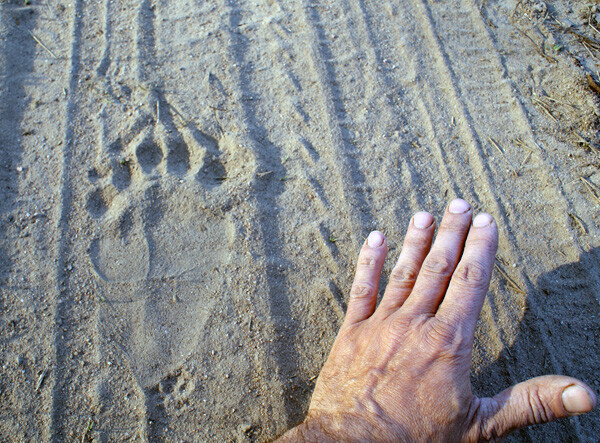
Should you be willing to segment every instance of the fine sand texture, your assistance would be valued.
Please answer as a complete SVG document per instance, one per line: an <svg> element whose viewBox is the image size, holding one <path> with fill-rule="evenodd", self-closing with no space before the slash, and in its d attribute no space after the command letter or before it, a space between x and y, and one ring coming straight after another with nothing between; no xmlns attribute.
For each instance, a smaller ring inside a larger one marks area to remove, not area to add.
<svg viewBox="0 0 600 443"><path fill-rule="evenodd" d="M600 164L598 123L600 111L600 11L585 1L479 0L164 0L0 0L0 441L268 441L300 421L307 410L313 386L343 318L358 250L371 229L385 232L390 248L382 283L384 287L412 213L428 209L439 219L450 199L460 196L497 218L500 236L496 268L478 327L471 378L478 395L490 395L532 376L555 373L577 376L600 391ZM517 432L510 441L598 441L600 414L595 413Z"/></svg>

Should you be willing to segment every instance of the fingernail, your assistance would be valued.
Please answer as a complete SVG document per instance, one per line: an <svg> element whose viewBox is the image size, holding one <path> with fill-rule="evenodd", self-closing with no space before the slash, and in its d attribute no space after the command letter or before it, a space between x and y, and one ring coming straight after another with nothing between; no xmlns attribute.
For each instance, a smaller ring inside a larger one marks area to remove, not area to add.
<svg viewBox="0 0 600 443"><path fill-rule="evenodd" d="M594 406L593 400L586 389L578 385L572 385L563 390L562 397L563 405L566 411L572 414L581 414L590 411Z"/></svg>
<svg viewBox="0 0 600 443"><path fill-rule="evenodd" d="M476 216L473 221L473 226L478 228L483 227L489 226L492 223L493 219L490 215L486 213L483 213Z"/></svg>
<svg viewBox="0 0 600 443"><path fill-rule="evenodd" d="M433 222L433 218L429 213L425 212L419 212L415 214L413 218L413 222L414 226L420 229L424 229L429 227L431 226Z"/></svg>
<svg viewBox="0 0 600 443"><path fill-rule="evenodd" d="M448 210L452 213L459 214L467 212L471 207L467 202L461 199L454 199L450 204Z"/></svg>
<svg viewBox="0 0 600 443"><path fill-rule="evenodd" d="M369 247L374 248L376 248L382 245L384 240L384 237L382 233L378 231L374 231L369 234L369 235L367 239L367 243Z"/></svg>

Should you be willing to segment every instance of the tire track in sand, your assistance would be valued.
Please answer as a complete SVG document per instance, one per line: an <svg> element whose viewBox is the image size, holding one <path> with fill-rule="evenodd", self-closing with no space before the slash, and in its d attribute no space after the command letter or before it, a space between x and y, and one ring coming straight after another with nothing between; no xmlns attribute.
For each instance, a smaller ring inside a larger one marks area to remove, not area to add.
<svg viewBox="0 0 600 443"><path fill-rule="evenodd" d="M227 54L232 66L237 67L237 72L231 71L232 102L237 103L236 107L239 113L238 122L254 157L261 171L271 171L265 178L255 175L253 179L251 212L255 221L252 225L252 235L262 240L258 251L254 250L257 245L250 245L252 253L261 253L266 287L258 286L253 297L259 312L268 313L264 330L274 340L269 344L253 344L260 361L255 368L267 382L273 383L281 397L268 399L285 413L286 426L291 426L299 420L299 414L288 379L297 373L298 356L295 342L298 326L291 313L289 283L283 269L289 268L289 262L282 252L280 244L282 237L278 199L284 191L285 182L280 179L285 176L281 155L281 147L272 142L263 123L259 118L262 91L258 88L254 67L250 59L252 52L248 40L239 29L249 18L246 2L224 0L223 5L228 14L223 27L227 30ZM261 298L261 292L268 294L268 307ZM268 426L277 426L282 430L281 423L269 423ZM275 373L269 376L269 369Z"/></svg>
<svg viewBox="0 0 600 443"><path fill-rule="evenodd" d="M335 326L341 323L357 253L366 233L374 228L384 229L382 225L376 226L366 175L360 166L358 145L362 127L355 120L356 97L348 97L348 91L342 86L345 70L357 72L353 58L357 45L338 25L342 20L325 17L328 8L306 2L289 5L279 2L277 14L269 33L274 35L281 53L274 53L270 58L277 61L273 81L278 82L279 100L290 105L278 112L271 125L274 133L281 133L282 127L299 137L299 143L282 142L286 149L286 157L293 159L284 165L293 178L286 187L287 192L283 197L285 212L285 254L295 258L296 267L289 270L294 303L292 315L300 317L302 326L298 341L301 395L299 409L307 410L312 382L310 375L317 374L325 358L325 354L316 360L309 356L323 354L324 339L331 344L337 332ZM295 198L302 197L304 191L310 196L317 196L312 204ZM328 27L331 19L336 25L336 42L329 41L333 30ZM309 283L297 277L306 271L315 276ZM341 48L349 49L342 56L345 67L337 65ZM333 314L326 306L331 306L335 313L333 321L322 321ZM313 317L320 318L319 327L315 329ZM317 247L318 254L311 253Z"/></svg>
<svg viewBox="0 0 600 443"><path fill-rule="evenodd" d="M319 88L307 87L307 92L316 92L311 102L319 103L323 116L315 120L323 126L320 133L330 134L331 140L322 145L337 147L332 155L325 150L322 157L328 158L335 171L340 159L347 159L349 166L358 172L353 175L343 174L341 179L347 188L362 198L347 210L365 214L359 227L352 225L348 227L364 235L376 227L389 235L390 259L385 263L388 270L393 266L393 255L412 214L418 210L437 206L444 197L438 193L419 193L425 183L435 189L441 189L443 183L438 180L439 174L424 151L416 148L420 139L418 132L419 125L408 124L411 106L404 101L403 92L396 82L408 85L414 75L412 63L398 64L395 78L390 74L379 49L374 42L361 15L356 13L355 6L347 1L331 5L304 4L304 15L296 11L292 15L298 22L290 31L293 35L304 36L309 43L298 44L308 48L318 47L319 51L308 51L313 65L317 67L323 65L330 75L325 79L316 68L309 70L317 82L322 78ZM339 246L347 269L354 269L357 248L346 248ZM332 115L337 119L337 128L331 129L331 124L324 125ZM350 273L339 286L349 288L352 277ZM384 271L381 287L385 287L387 275ZM336 134L340 134L342 145L335 141ZM330 95L335 99L328 105ZM306 15L309 19L301 20Z"/></svg>
<svg viewBox="0 0 600 443"><path fill-rule="evenodd" d="M62 182L59 229L60 234L57 266L58 302L55 317L56 321L55 342L55 372L53 394L51 436L53 442L72 438L87 427L95 412L96 398L89 399L83 398L82 392L95 392L95 374L77 363L74 358L82 351L80 340L82 336L89 337L85 344L92 360L90 363L95 364L98 358L95 340L97 336L96 308L94 300L83 300L74 287L71 275L73 232L70 228L74 200L72 171L78 172L74 162L77 135L75 128L78 113L79 81L84 61L82 36L87 25L84 18L93 8L86 8L85 2L77 0L73 3L70 25L71 39L70 59L68 75L68 97L65 109L65 118L66 126L64 138Z"/></svg>
<svg viewBox="0 0 600 443"><path fill-rule="evenodd" d="M61 117L64 105L63 76L67 62L62 51L65 42L62 21L47 8L33 9L13 1L0 3L0 277L0 358L2 362L0 436L15 441L49 441L52 421L52 389L57 371L53 349L57 296L56 272L59 205L61 186L62 151L60 147L64 134L64 123ZM39 43L46 42L46 50Z"/></svg>
<svg viewBox="0 0 600 443"><path fill-rule="evenodd" d="M357 251L362 243L366 233L372 226L373 216L364 194L365 178L356 160L349 154L354 151L354 147L349 141L352 137L348 130L349 122L351 115L346 108L343 95L338 82L338 73L332 63L328 62L335 57L328 41L327 31L321 23L318 4L305 1L299 4L302 10L298 17L301 22L301 26L309 30L308 35L308 50L310 54L310 67L313 79L319 84L319 90L316 95L319 104L321 115L321 121L326 122L325 131L329 139L328 148L321 152L321 157L326 158L331 155L331 164L339 178L339 184L343 198L345 216L348 220L348 226L343 228L349 234L353 251Z"/></svg>

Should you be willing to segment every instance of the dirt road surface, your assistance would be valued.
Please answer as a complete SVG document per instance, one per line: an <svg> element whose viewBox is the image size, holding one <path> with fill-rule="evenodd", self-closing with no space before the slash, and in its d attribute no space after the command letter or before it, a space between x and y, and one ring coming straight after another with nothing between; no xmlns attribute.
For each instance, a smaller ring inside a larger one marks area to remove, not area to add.
<svg viewBox="0 0 600 443"><path fill-rule="evenodd" d="M473 359L473 382L478 394L490 395L532 376L556 372L581 378L599 391L600 185L598 138L600 34L595 7L579 1L552 4L527 0L326 0L190 1L59 0L55 2L3 0L0 4L0 429L2 441L267 441L303 419L315 381L342 320L358 249L371 229L381 229L388 238L390 249L383 285L398 253L404 231L414 211L429 210L439 218L449 200L459 195L496 218L500 233L497 267L479 325ZM597 413L515 433L513 441L598 441L600 417Z"/></svg>

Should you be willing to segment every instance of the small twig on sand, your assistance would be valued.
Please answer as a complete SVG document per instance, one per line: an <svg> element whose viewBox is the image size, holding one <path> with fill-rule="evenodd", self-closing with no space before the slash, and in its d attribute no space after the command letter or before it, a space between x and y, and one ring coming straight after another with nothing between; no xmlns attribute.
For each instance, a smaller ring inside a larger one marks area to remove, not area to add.
<svg viewBox="0 0 600 443"><path fill-rule="evenodd" d="M53 57L53 58L58 59L58 57L32 32L29 29L28 31L29 33L35 41Z"/></svg>
<svg viewBox="0 0 600 443"><path fill-rule="evenodd" d="M589 73L588 73L586 77L589 85L591 89L600 95L600 87Z"/></svg>
<svg viewBox="0 0 600 443"><path fill-rule="evenodd" d="M548 61L552 63L557 63L557 60L544 52L533 39L533 38L528 35L527 33L517 26L511 18L511 23L516 30L525 37L531 42L536 52Z"/></svg>
<svg viewBox="0 0 600 443"><path fill-rule="evenodd" d="M570 28L564 28L563 26L562 30L573 35L583 43L587 44L590 48L596 50L596 51L600 51L600 43L599 43L595 40L588 37Z"/></svg>
<svg viewBox="0 0 600 443"><path fill-rule="evenodd" d="M583 176L579 177L584 184L586 188L591 195L594 200L600 205L600 190L597 185L596 185Z"/></svg>
<svg viewBox="0 0 600 443"><path fill-rule="evenodd" d="M509 168L513 174L518 178L519 174L518 170L517 170L509 159L499 145L493 138L489 137L488 136L488 140L491 145L496 149L497 149L501 156L506 160L509 165Z"/></svg>
<svg viewBox="0 0 600 443"><path fill-rule="evenodd" d="M502 149L500 147L495 140L490 137L488 137L488 140L492 146L496 148L500 153L502 155L504 155L504 153Z"/></svg>
<svg viewBox="0 0 600 443"><path fill-rule="evenodd" d="M574 134L578 137L578 143L586 149L596 151L594 152L599 152L599 149L595 146L593 145L589 142L577 132L575 130Z"/></svg>
<svg viewBox="0 0 600 443"><path fill-rule="evenodd" d="M39 376L37 381L35 390L36 392L40 390L43 384L48 373L48 369L46 367Z"/></svg>
<svg viewBox="0 0 600 443"><path fill-rule="evenodd" d="M512 279L501 267L498 263L495 263L494 266L495 268L501 276L505 279L509 286L510 287L517 292L521 294L526 294L526 292L519 286L517 282Z"/></svg>
<svg viewBox="0 0 600 443"><path fill-rule="evenodd" d="M88 423L88 425L82 435L81 439L81 443L85 442L88 435L92 429L93 425L93 421L91 418Z"/></svg>
<svg viewBox="0 0 600 443"><path fill-rule="evenodd" d="M535 152L535 149L530 148L527 144L526 142L519 138L515 139L514 138L513 142L516 146L527 150L531 152L531 153Z"/></svg>
<svg viewBox="0 0 600 443"><path fill-rule="evenodd" d="M532 100L538 104L542 109L550 118L556 122L558 122L557 118L552 114L549 108L547 103L546 103L540 99L535 97L536 96L532 96Z"/></svg>
<svg viewBox="0 0 600 443"><path fill-rule="evenodd" d="M519 175L524 166L530 158L532 154L532 151L529 151L521 164L516 171L516 174Z"/></svg>
<svg viewBox="0 0 600 443"><path fill-rule="evenodd" d="M590 14L588 17L588 26L593 29L596 33L600 34L600 31L598 31L598 27L597 29L593 24L592 26L592 8L589 8Z"/></svg>
<svg viewBox="0 0 600 443"><path fill-rule="evenodd" d="M31 5L27 6L19 7L8 9L6 9L6 11L11 12L15 12L28 11L40 8L39 6Z"/></svg>
<svg viewBox="0 0 600 443"><path fill-rule="evenodd" d="M585 42L582 42L581 41L582 45L593 59L597 59L597 58L593 53Z"/></svg>
<svg viewBox="0 0 600 443"><path fill-rule="evenodd" d="M570 103L564 102L554 98L548 95L545 95L544 98L552 102L565 106L572 108L574 110L578 110L578 108L574 105Z"/></svg>

